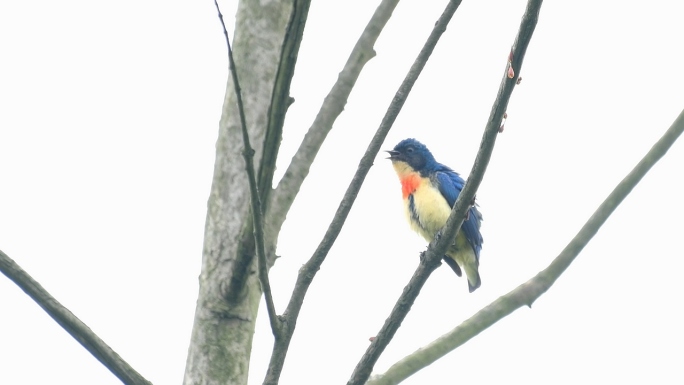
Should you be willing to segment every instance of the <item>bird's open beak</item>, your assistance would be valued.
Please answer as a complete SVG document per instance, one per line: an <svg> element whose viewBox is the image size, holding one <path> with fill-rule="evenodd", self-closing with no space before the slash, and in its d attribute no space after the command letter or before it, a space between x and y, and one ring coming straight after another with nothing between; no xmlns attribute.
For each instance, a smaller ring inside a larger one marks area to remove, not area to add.
<svg viewBox="0 0 684 385"><path fill-rule="evenodd" d="M390 156L387 158L385 159L395 160L396 158L400 153L398 151L390 150L388 151L384 151L388 153L389 153Z"/></svg>

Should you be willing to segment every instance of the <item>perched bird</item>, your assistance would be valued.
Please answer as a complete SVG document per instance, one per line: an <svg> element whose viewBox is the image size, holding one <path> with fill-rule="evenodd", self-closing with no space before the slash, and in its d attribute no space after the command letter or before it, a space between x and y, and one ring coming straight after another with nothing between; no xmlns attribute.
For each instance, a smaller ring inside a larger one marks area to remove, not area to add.
<svg viewBox="0 0 684 385"><path fill-rule="evenodd" d="M401 183L406 216L412 229L424 237L428 242L432 241L436 234L445 224L453 206L465 183L458 173L446 166L437 162L426 146L415 139L410 138L400 141L389 153L389 157ZM480 231L482 216L474 204L469 209L461 228L453 243L449 246L443 259L459 277L465 270L470 293L480 287L481 282L478 270L480 253L483 241Z"/></svg>

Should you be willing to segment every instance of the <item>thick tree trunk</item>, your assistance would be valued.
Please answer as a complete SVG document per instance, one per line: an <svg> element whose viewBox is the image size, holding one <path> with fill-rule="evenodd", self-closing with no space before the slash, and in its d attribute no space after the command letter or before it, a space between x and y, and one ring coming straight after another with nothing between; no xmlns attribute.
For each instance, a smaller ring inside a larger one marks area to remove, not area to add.
<svg viewBox="0 0 684 385"><path fill-rule="evenodd" d="M185 371L184 384L228 384L245 385L247 381L252 340L261 291L256 272L249 204L249 188L242 156L243 146L233 84L229 78L216 148L216 159L206 221L200 287L191 341ZM235 60L241 88L251 143L256 152L254 160L258 165L263 153L263 145L268 119L268 112L283 41L292 6L291 1L269 1L241 0L238 7L235 37L233 43Z"/></svg>

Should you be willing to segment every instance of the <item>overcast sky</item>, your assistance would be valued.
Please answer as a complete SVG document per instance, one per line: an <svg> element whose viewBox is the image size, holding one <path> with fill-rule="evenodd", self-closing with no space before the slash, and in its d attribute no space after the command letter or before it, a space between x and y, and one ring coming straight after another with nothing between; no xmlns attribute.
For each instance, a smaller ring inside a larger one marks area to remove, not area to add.
<svg viewBox="0 0 684 385"><path fill-rule="evenodd" d="M225 44L212 2L140 1L0 2L0 247L154 384L181 384L196 302L206 207L212 175L215 142L227 76ZM469 295L466 282L443 265L432 276L375 370L381 373L400 358L435 339L544 268L571 239L603 199L666 130L684 106L683 5L673 1L546 1L508 110L509 117L477 196L483 216L482 288ZM558 282L531 309L521 309L404 383L408 384L501 383L681 383L684 339L682 303L684 252L680 237L684 226L683 143L679 142L634 190ZM379 155L337 242L317 276L306 298L280 384L344 384L413 272L427 243L404 223L399 182L384 155ZM384 146L388 150L406 136L422 140L442 163L468 175L526 2L521 0L464 1L405 105ZM369 62L291 210L280 237L277 262L271 273L277 310L283 311L298 270L315 249L392 97L446 2L402 1L376 45L377 56ZM118 380L3 275L0 279L0 384L119 384ZM378 1L313 2L291 92L296 101L287 116L277 179L290 159ZM249 384L261 384L273 342L266 318L260 317L255 336ZM235 2L222 2L227 21L233 22Z"/></svg>

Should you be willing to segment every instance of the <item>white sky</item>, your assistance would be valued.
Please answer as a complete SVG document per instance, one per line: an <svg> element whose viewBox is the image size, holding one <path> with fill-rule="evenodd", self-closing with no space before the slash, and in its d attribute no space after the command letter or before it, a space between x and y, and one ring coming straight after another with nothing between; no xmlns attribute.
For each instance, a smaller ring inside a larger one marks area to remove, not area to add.
<svg viewBox="0 0 684 385"><path fill-rule="evenodd" d="M195 306L206 205L212 173L215 141L227 74L225 46L212 2L54 1L0 2L0 247L155 385L181 383ZM482 287L474 294L445 266L435 272L375 370L380 373L401 357L426 344L544 268L568 242L604 198L661 135L684 107L682 5L672 1L547 2L543 5L540 20L509 108L505 131L500 137L478 197L483 215ZM681 383L684 314L681 310L684 210L681 168L684 163L684 145L680 141L637 187L555 286L530 309L519 310L406 382L410 384L499 383ZM398 180L382 154L372 169L340 237L315 280L305 302L280 384L345 383L413 272L425 244L403 221ZM526 2L520 0L464 1L384 144L388 150L404 137L416 137L428 145L438 160L468 175ZM291 211L281 235L278 261L271 274L278 311L284 309L298 269L317 246L372 134L445 2L403 1L376 45L378 56L369 63ZM0 384L118 384L118 380L54 322L5 276L0 277ZM312 5L292 92L296 100L288 115L281 154L281 170L295 150L377 2L318 2ZM250 384L261 384L273 341L264 317L257 323ZM232 23L234 4L224 3L226 19Z"/></svg>

